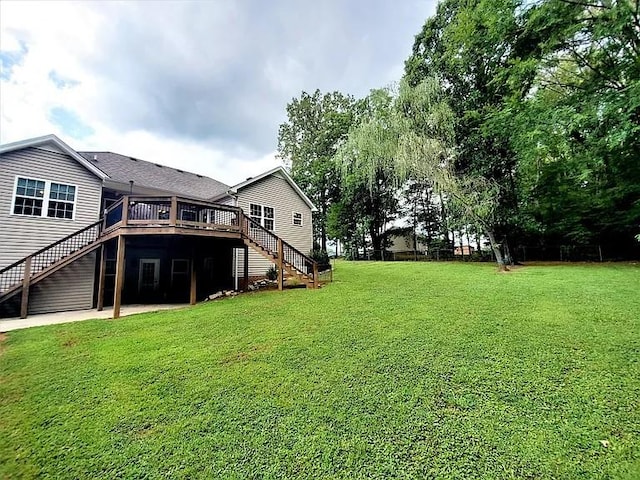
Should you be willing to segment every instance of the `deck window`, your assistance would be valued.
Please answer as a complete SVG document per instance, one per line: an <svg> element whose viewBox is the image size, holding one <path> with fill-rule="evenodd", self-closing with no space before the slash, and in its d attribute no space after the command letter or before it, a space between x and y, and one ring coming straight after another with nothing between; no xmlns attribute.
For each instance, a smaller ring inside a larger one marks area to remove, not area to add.
<svg viewBox="0 0 640 480"><path fill-rule="evenodd" d="M267 206L256 204L250 204L250 215L253 220L268 230L274 230L274 225L275 219L274 208Z"/></svg>
<svg viewBox="0 0 640 480"><path fill-rule="evenodd" d="M297 212L293 212L293 218L292 222L294 226L302 226L303 224L303 218L302 213Z"/></svg>
<svg viewBox="0 0 640 480"><path fill-rule="evenodd" d="M17 177L12 212L14 214L19 215L56 218L73 219L76 195L76 186L22 177Z"/></svg>

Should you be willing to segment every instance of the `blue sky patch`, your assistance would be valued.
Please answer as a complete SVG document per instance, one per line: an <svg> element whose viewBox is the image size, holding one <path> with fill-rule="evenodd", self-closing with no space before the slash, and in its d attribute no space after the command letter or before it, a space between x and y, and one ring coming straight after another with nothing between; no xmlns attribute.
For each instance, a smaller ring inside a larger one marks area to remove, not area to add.
<svg viewBox="0 0 640 480"><path fill-rule="evenodd" d="M67 88L71 88L80 84L80 82L72 79L67 78L58 73L56 70L50 71L48 76L51 81L55 84L57 88L62 89Z"/></svg>
<svg viewBox="0 0 640 480"><path fill-rule="evenodd" d="M75 112L61 107L54 107L49 112L48 118L51 123L60 127L65 134L75 139L81 140L95 133L93 128L83 122Z"/></svg>
<svg viewBox="0 0 640 480"><path fill-rule="evenodd" d="M20 50L9 51L7 50L0 50L0 78L6 80L11 78L13 67L22 63L22 61L28 52L28 48L24 42L19 42L20 46Z"/></svg>

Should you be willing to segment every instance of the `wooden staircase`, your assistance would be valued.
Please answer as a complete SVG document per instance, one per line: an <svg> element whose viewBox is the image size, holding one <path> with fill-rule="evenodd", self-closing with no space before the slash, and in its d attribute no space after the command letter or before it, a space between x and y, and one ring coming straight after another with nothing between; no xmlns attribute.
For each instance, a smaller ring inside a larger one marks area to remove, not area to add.
<svg viewBox="0 0 640 480"><path fill-rule="evenodd" d="M244 243L268 260L274 262L279 273L278 278L279 288L282 289L285 272L310 288L319 288L317 263L312 259L295 248L272 232L241 212L241 230Z"/></svg>
<svg viewBox="0 0 640 480"><path fill-rule="evenodd" d="M20 314L24 319L27 314L28 297L30 286L44 279L75 261L96 250L106 241L129 233L140 233L141 228L150 233L155 229L180 228L179 234L200 234L204 231L219 229L222 236L234 235L255 251L276 264L279 272L279 288L283 286L284 272L310 288L317 288L319 284L317 263L282 239L247 216L240 208L223 206L207 202L195 202L173 197L124 197L108 210L100 220L69 235L0 270L0 304L22 292ZM192 213L196 207L209 212L216 210L215 222L197 222L181 221L178 213L182 207ZM145 213L144 218L136 218L134 205ZM158 203L162 208L153 208L154 202ZM140 209L141 203L146 208Z"/></svg>
<svg viewBox="0 0 640 480"><path fill-rule="evenodd" d="M0 304L22 291L21 309L20 313L22 318L26 318L27 312L27 301L30 286L44 279L73 262L96 250L107 237L101 235L102 219L69 235L0 270Z"/></svg>
<svg viewBox="0 0 640 480"><path fill-rule="evenodd" d="M293 277L310 288L316 288L318 286L314 280L314 276L306 273L285 259L283 254L282 266L280 268L281 272L283 269L289 276ZM274 262L277 266L280 255L279 255L278 251L272 251L262 246L249 237L245 237L243 242L268 260ZM309 267L313 270L313 264Z"/></svg>

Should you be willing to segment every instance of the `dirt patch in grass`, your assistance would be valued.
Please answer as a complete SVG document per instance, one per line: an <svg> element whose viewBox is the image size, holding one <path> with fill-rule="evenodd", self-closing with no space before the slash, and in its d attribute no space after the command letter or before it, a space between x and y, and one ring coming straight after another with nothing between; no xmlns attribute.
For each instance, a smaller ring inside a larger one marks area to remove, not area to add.
<svg viewBox="0 0 640 480"><path fill-rule="evenodd" d="M6 348L6 347L4 344L8 337L7 336L5 333L0 332L0 354L1 356L4 352Z"/></svg>
<svg viewBox="0 0 640 480"><path fill-rule="evenodd" d="M135 429L132 431L132 435L134 438L141 439L149 436L153 434L155 430L153 426L148 424Z"/></svg>
<svg viewBox="0 0 640 480"><path fill-rule="evenodd" d="M70 348L75 346L80 342L76 339L74 338L69 338L62 343L62 346L65 347Z"/></svg>
<svg viewBox="0 0 640 480"><path fill-rule="evenodd" d="M251 345L248 349L226 355L220 359L220 365L229 365L241 363L245 363L249 361L254 357L259 354L268 351L271 347L266 344L260 344L256 345Z"/></svg>

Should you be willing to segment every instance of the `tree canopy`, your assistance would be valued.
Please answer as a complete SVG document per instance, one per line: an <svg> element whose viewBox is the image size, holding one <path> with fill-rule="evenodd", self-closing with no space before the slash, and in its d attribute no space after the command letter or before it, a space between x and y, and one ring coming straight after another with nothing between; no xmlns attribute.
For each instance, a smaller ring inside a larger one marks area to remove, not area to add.
<svg viewBox="0 0 640 480"><path fill-rule="evenodd" d="M279 152L289 163L294 177L319 207L317 237L325 248L327 237L337 238L357 248L385 251L384 231L392 226L391 220L406 216L415 236L424 235L428 244L451 246L453 239L474 234L491 242L496 259L508 261L535 250L542 259L546 250L586 252L580 258L625 258L638 258L640 227L640 0L443 0L416 36L411 54L405 62L405 76L395 85L373 90L360 101L338 92L305 94L287 105L289 121L280 127Z"/></svg>

